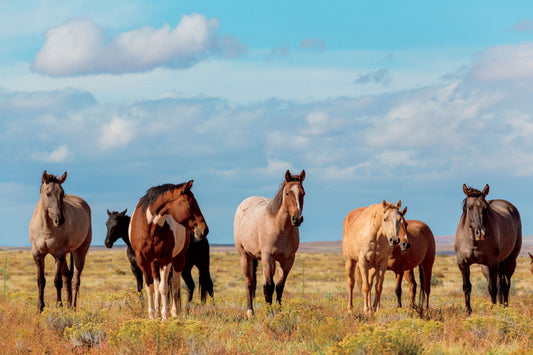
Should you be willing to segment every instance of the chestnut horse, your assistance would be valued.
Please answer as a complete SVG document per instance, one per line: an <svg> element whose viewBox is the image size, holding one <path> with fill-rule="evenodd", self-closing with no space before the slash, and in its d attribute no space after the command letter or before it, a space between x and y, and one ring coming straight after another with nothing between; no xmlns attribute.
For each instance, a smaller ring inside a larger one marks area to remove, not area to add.
<svg viewBox="0 0 533 355"><path fill-rule="evenodd" d="M185 264L185 256L189 243L189 235L186 231L185 227L192 231L195 238L202 239L208 235L208 228L197 202L191 190L194 181L190 180L189 182L176 185L172 184L166 184L150 188L145 195L139 201L132 215L129 227L129 237L132 248L135 251L137 262L144 275L148 300L148 313L150 318L154 318L156 309L159 309L159 297L155 297L155 308L154 304L154 273L159 273L160 277L156 278L155 287L161 295L162 302L161 315L163 320L167 319L168 304L167 300L168 288L167 282L157 282L161 280L167 280L171 267L173 267L172 280L172 316L177 316L181 305L181 301L179 293L180 285L180 276ZM152 267L154 261L159 262L160 268Z"/></svg>
<svg viewBox="0 0 533 355"><path fill-rule="evenodd" d="M395 291L397 298L397 307L402 307L401 299L402 291L401 286L404 275L408 281L411 298L411 307L415 307L416 290L417 286L414 274L414 270L418 265L419 269L420 287L419 306L426 310L429 305L429 299L431 284L432 269L435 259L436 248L434 235L431 230L425 223L418 220L404 220L401 227L405 229L406 237L409 240L410 248L406 250L401 250L397 247L393 248L392 253L389 258L387 269L395 272L396 276L396 286Z"/></svg>
<svg viewBox="0 0 533 355"><path fill-rule="evenodd" d="M492 304L496 303L497 294L499 303L507 307L511 279L516 267L516 259L520 252L522 241L522 231L520 215L516 207L506 200L486 200L485 198L489 192L489 184L482 191L462 185L466 197L463 202L463 211L457 229L455 237L455 249L457 257L457 263L462 275L466 310L469 315L472 311L470 301L472 286L470 280L470 265L474 263L481 264L482 271L488 282L488 289Z"/></svg>
<svg viewBox="0 0 533 355"><path fill-rule="evenodd" d="M531 271L533 275L533 255L530 253L528 253L530 258Z"/></svg>
<svg viewBox="0 0 533 355"><path fill-rule="evenodd" d="M257 260L261 260L263 270L264 294L266 303L271 305L275 286L277 297L277 302L281 304L282 295L286 280L295 260L295 254L299 246L299 227L303 221L302 212L305 192L302 185L305 178L305 170L299 175L293 175L287 169L284 181L273 199L256 196L248 197L237 208L234 221L234 239L236 248L240 256L240 263L246 282L248 307L247 312L248 317L254 316L253 299L255 295ZM280 263L281 271L277 284L274 286L273 278L276 270L276 261Z"/></svg>
<svg viewBox="0 0 533 355"><path fill-rule="evenodd" d="M56 274L54 280L57 293L57 305L62 305L61 290L65 282L68 306L72 308L76 307L80 284L80 278L92 237L91 218L90 208L86 202L78 196L70 195L65 195L62 185L66 179L67 173L58 178L53 175L49 174L45 170L42 175L42 181L40 189L40 199L33 213L30 223L29 233L32 246L32 254L37 267L37 280L39 293L37 307L40 313L44 307L44 290L46 282L44 272L45 266L44 257L50 253L55 259ZM67 252L71 254L71 264L69 270L66 259Z"/></svg>
<svg viewBox="0 0 533 355"><path fill-rule="evenodd" d="M369 314L379 309L380 300L387 263L393 247L400 243L401 227L402 219L408 208L400 212L401 200L395 205L384 200L382 203L372 205L368 207L354 210L347 214L344 220L343 241L343 252L346 262L346 270L348 278L348 311L353 310L353 289L355 282L355 274L356 268L361 276L364 301L364 312ZM373 280L377 274L376 293L373 306L370 305Z"/></svg>

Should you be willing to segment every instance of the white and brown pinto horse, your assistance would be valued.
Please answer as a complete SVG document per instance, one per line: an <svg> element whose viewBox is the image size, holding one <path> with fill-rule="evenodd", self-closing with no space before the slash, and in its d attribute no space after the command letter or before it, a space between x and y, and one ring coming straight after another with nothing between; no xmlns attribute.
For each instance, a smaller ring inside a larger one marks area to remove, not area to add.
<svg viewBox="0 0 533 355"><path fill-rule="evenodd" d="M348 311L353 310L353 289L355 282L355 272L360 273L364 302L364 312L370 314L379 309L384 277L392 248L400 243L401 230L401 223L407 209L400 211L401 201L394 205L383 200L383 202L366 207L353 210L344 218L343 243L343 252L346 262L346 270L348 278ZM371 307L371 290L375 276L377 276L375 288L376 292L373 305Z"/></svg>
<svg viewBox="0 0 533 355"><path fill-rule="evenodd" d="M29 232L33 257L37 267L37 280L39 293L37 306L40 313L44 307L44 290L46 282L44 273L45 267L44 259L47 254L51 254L55 259L56 273L54 283L57 293L57 305L62 306L61 291L64 282L66 287L68 305L72 308L76 307L80 283L80 278L92 237L91 216L90 208L86 202L78 196L70 195L65 195L62 185L66 179L67 173L58 178L43 171L40 192L40 199L31 218ZM69 269L66 259L66 253L71 253L71 264Z"/></svg>
<svg viewBox="0 0 533 355"><path fill-rule="evenodd" d="M247 312L248 318L254 314L253 305L253 299L255 295L257 259L262 261L265 300L268 304L272 303L274 288L276 289L277 301L280 305L286 279L293 265L295 258L295 254L299 246L299 227L303 221L302 212L305 192L302 183L305 178L305 170L298 175L292 175L288 169L284 180L274 199L256 196L248 197L237 208L234 221L234 239L236 248L240 256L240 263L246 282L248 307ZM276 261L280 263L281 271L277 284L275 286L273 279L276 269Z"/></svg>
<svg viewBox="0 0 533 355"><path fill-rule="evenodd" d="M522 231L520 214L514 205L507 201L498 199L489 201L485 199L490 190L488 185L481 191L463 185L463 191L466 196L463 203L463 211L457 229L455 237L455 248L457 259L457 263L462 275L466 310L469 315L472 311L470 301L472 286L470 280L470 265L474 263L481 264L482 271L488 282L488 289L492 303L496 304L497 296L500 304L507 306L511 279L516 267L516 259L520 253L522 242Z"/></svg>
<svg viewBox="0 0 533 355"><path fill-rule="evenodd" d="M172 266L173 269L172 278L172 316L176 316L181 306L181 301L179 293L180 285L180 275L185 265L185 257L189 242L189 230L193 232L195 238L200 239L205 238L208 233L208 227L196 200L191 190L193 184L193 180L177 185L169 184L153 187L140 199L132 215L129 230L129 237L132 248L135 251L137 262L144 275L148 297L148 313L150 318L154 318L156 312L159 308L159 299L162 299L161 317L166 320L168 309L168 285L167 281ZM156 281L154 290L154 276ZM155 265L159 264L159 270ZM154 291L156 295L154 303Z"/></svg>

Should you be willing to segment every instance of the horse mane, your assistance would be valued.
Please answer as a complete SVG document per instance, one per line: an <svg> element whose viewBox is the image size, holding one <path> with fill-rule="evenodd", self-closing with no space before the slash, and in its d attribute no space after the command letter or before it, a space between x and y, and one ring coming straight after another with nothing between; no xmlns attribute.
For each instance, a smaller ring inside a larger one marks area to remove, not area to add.
<svg viewBox="0 0 533 355"><path fill-rule="evenodd" d="M141 207L143 212L147 210L147 208L151 205L156 201L158 197L167 192L175 189L183 187L186 183L176 184L165 184L153 187L147 190L146 194L139 200L139 204Z"/></svg>
<svg viewBox="0 0 533 355"><path fill-rule="evenodd" d="M273 216L275 216L278 212L282 204L283 198L283 190L286 184L286 183L285 179L280 185L279 189L275 196L270 202L267 206L267 209L269 213Z"/></svg>

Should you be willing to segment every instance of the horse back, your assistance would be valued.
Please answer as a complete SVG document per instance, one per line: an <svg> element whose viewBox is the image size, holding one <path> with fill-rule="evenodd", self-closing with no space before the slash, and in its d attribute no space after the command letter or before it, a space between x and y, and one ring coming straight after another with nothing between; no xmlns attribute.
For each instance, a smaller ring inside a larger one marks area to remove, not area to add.
<svg viewBox="0 0 533 355"><path fill-rule="evenodd" d="M515 206L506 200L492 200L489 204L489 211L486 224L488 238L493 236L498 243L497 247L499 248L499 259L502 260L515 253L517 257L522 241L522 231L520 214Z"/></svg>
<svg viewBox="0 0 533 355"><path fill-rule="evenodd" d="M376 214L376 209L380 207L377 203L368 207L363 207L352 210L345 218L344 222L343 237L343 253L346 259L347 258L357 259L362 248L367 248L370 244L370 239L377 236L376 235L378 227L375 220Z"/></svg>
<svg viewBox="0 0 533 355"><path fill-rule="evenodd" d="M253 196L245 199L238 207L235 214L234 223L234 239L235 245L240 255L244 253L250 254L256 258L260 258L261 252L261 246L259 240L259 235L262 231L262 225L266 217L267 210L266 209L271 199L258 196Z"/></svg>

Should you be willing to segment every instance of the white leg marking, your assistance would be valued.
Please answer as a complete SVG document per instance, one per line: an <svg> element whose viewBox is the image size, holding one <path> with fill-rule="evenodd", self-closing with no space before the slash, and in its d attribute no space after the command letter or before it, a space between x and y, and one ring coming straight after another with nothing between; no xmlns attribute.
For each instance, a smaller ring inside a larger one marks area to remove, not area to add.
<svg viewBox="0 0 533 355"><path fill-rule="evenodd" d="M168 278L171 267L171 264L167 264L169 265L166 265L160 269L160 274L161 280L159 286L159 292L161 297L162 303L161 314L162 320L166 320L167 319L168 307Z"/></svg>
<svg viewBox="0 0 533 355"><path fill-rule="evenodd" d="M154 319L155 312L154 307L154 286L153 284L149 286L147 285L146 284L145 289L147 293L148 299L148 314L150 319Z"/></svg>

